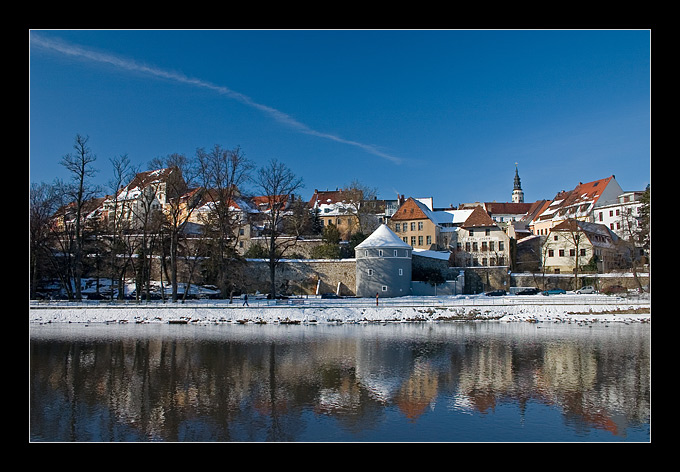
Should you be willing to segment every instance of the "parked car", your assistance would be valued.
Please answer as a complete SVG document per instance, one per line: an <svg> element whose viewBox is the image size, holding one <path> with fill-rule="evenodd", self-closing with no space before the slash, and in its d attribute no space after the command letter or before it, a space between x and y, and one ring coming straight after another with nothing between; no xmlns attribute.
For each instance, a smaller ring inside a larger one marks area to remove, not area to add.
<svg viewBox="0 0 680 472"><path fill-rule="evenodd" d="M516 295L534 295L539 293L540 292L539 289L535 288L525 288L516 292Z"/></svg>
<svg viewBox="0 0 680 472"><path fill-rule="evenodd" d="M578 294L590 294L597 293L593 286L585 286L575 291Z"/></svg>
<svg viewBox="0 0 680 472"><path fill-rule="evenodd" d="M506 291L501 289L500 290L496 290L488 292L485 293L486 296L502 296L506 294Z"/></svg>
<svg viewBox="0 0 680 472"><path fill-rule="evenodd" d="M566 291L562 289L550 289L552 290L547 290L542 292L542 295L548 296L549 295L566 294Z"/></svg>

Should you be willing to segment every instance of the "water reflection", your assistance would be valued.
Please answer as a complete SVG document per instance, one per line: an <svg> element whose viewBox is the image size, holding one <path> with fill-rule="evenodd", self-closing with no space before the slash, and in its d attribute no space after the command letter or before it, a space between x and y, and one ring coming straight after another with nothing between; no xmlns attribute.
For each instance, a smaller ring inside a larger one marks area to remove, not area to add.
<svg viewBox="0 0 680 472"><path fill-rule="evenodd" d="M283 326L277 325L100 325L44 325L31 327L30 360L30 418L32 441L571 441L649 441L650 383L650 325L571 326L552 324L477 322L356 325Z"/></svg>

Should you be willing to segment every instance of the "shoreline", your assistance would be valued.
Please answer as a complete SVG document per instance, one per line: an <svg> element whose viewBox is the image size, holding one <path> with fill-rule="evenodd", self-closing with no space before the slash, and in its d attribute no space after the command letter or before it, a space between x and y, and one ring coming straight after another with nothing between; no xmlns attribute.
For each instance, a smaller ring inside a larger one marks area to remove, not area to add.
<svg viewBox="0 0 680 472"><path fill-rule="evenodd" d="M579 300L565 300L561 303L552 300L548 303L539 299L508 302L477 299L465 304L457 304L449 300L426 300L416 304L387 303L383 306L373 307L366 299L354 304L316 302L313 306L269 305L242 307L240 303L209 306L187 304L179 305L158 304L117 306L113 305L42 306L38 305L29 306L29 323L41 324L52 323L109 323L229 324L268 324L360 323L477 321L589 323L598 322L651 323L651 305L650 301L634 303L623 299L601 301L595 304Z"/></svg>

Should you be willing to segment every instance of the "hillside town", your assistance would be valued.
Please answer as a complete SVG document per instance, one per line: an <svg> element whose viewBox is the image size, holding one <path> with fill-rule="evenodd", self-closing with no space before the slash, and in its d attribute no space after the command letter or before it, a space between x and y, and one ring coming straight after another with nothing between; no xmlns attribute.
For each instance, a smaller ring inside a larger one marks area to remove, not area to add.
<svg viewBox="0 0 680 472"><path fill-rule="evenodd" d="M599 274L634 273L634 286L608 286L608 290L648 290L649 254L649 189L624 190L613 175L589 182L575 182L574 189L557 191L552 198L526 202L517 165L508 178L508 202L467 202L440 208L431 197L399 195L393 200L379 199L374 190L358 182L332 190L315 189L310 198L303 198L294 186L269 194L249 194L233 182L214 188L188 185L179 167L171 166L138 173L130 181L120 185L116 194L63 204L50 214L39 217L31 210L31 298L150 298L167 296L174 300L191 295L187 287L211 287L210 296L227 298L246 293L267 293L271 296L332 293L338 296L398 296L425 293L414 285L450 287L451 293L474 293L520 285L508 275L533 274L528 286L544 290L557 283L555 276L566 275L567 288L576 290ZM158 285L172 289L158 292Z"/></svg>

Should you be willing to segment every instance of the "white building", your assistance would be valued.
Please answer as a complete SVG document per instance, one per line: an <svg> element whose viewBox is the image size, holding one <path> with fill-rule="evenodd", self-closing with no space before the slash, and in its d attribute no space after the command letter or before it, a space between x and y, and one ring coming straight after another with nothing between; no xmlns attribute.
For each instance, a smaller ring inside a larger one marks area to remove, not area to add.
<svg viewBox="0 0 680 472"><path fill-rule="evenodd" d="M613 175L607 178L585 183L581 183L572 190L559 192L541 211L531 222L529 226L535 235L548 235L553 227L569 219L574 219L579 221L596 222L595 215L600 207L618 202L618 197L624 193Z"/></svg>
<svg viewBox="0 0 680 472"><path fill-rule="evenodd" d="M640 199L644 192L640 191L625 192L618 196L618 201L610 204L599 207L594 211L594 222L607 226L611 230L620 238L628 241L633 240L639 229L640 210L643 205Z"/></svg>

